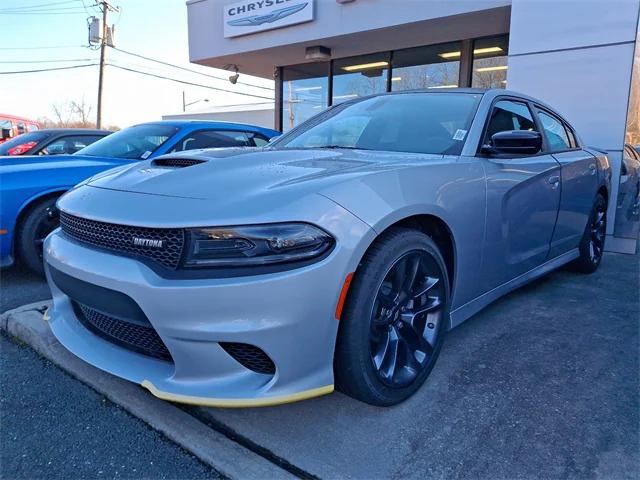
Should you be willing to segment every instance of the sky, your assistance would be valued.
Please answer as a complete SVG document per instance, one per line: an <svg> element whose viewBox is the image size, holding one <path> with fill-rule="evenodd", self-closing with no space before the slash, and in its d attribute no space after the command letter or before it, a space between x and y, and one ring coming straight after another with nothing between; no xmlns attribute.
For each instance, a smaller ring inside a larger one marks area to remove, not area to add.
<svg viewBox="0 0 640 480"><path fill-rule="evenodd" d="M87 18L100 13L91 0L0 0L0 112L35 119L42 117L55 118L52 105L64 106L72 101L84 101L92 107L91 116L95 119L98 81L98 66L68 70L33 73L1 74L7 72L98 63L100 50L88 49ZM189 63L187 24L187 9L185 0L111 0L111 4L120 8L120 13L110 13L107 24L115 24L115 46L120 49L224 78L218 80L157 64L108 48L106 61L125 67L227 90L273 97L272 91L240 85L232 85L226 79L231 73ZM122 128L140 122L158 120L164 115L182 112L182 93L184 89L187 103L195 102L186 109L193 112L206 110L212 106L263 102L267 100L213 90L150 77L107 66L105 72L103 103L103 125L114 125ZM268 87L273 87L273 81L242 75L240 81ZM196 102L204 99L210 102Z"/></svg>

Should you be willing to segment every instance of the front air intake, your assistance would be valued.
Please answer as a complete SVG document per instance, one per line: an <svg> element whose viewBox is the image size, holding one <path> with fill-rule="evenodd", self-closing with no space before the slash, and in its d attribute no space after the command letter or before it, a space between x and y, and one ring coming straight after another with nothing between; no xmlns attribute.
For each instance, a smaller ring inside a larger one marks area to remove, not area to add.
<svg viewBox="0 0 640 480"><path fill-rule="evenodd" d="M170 157L168 158L159 158L152 161L152 165L167 168L185 168L206 162L204 160L189 158L174 158Z"/></svg>
<svg viewBox="0 0 640 480"><path fill-rule="evenodd" d="M167 348L149 322L146 324L115 318L72 300L72 305L77 318L83 326L95 334L107 340L120 346L152 357L171 362L172 358Z"/></svg>
<svg viewBox="0 0 640 480"><path fill-rule="evenodd" d="M261 374L272 375L275 373L275 366L273 362L266 353L259 348L250 344L229 342L220 342L220 346L232 357L239 363L248 369Z"/></svg>

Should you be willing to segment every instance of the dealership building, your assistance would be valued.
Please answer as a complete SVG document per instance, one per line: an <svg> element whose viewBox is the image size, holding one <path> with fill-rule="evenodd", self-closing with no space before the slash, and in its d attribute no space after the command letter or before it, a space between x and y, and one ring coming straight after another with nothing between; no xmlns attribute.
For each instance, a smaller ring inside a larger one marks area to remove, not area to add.
<svg viewBox="0 0 640 480"><path fill-rule="evenodd" d="M634 155L625 144L640 145L640 55L638 27L640 0L225 0L188 0L190 60L195 63L275 80L275 104L273 126L284 132L328 107L356 97L382 92L453 87L508 88L537 97L558 109L577 129L587 144L608 151L614 172L609 210L607 249L630 253L636 251L639 223L638 186L623 157Z"/></svg>

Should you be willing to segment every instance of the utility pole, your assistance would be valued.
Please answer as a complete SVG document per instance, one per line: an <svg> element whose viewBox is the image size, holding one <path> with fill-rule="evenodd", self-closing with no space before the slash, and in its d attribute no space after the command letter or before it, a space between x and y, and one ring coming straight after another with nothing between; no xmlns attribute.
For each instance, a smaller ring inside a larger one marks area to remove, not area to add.
<svg viewBox="0 0 640 480"><path fill-rule="evenodd" d="M117 11L117 8L112 7L107 1L103 0L97 2L96 5L99 5L102 11L102 31L100 45L100 55L99 72L98 87L97 110L96 128L100 129L102 122L102 105L103 83L104 78L105 56L108 36L107 15L109 10L113 11Z"/></svg>

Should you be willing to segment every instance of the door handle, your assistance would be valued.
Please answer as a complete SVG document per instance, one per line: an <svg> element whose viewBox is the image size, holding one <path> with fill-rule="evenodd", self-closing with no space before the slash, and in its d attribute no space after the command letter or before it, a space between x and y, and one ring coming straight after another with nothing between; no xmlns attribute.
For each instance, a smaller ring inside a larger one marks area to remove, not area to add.
<svg viewBox="0 0 640 480"><path fill-rule="evenodd" d="M552 188L554 189L558 187L560 180L560 176L556 175L555 175L548 177L548 183L551 184Z"/></svg>

